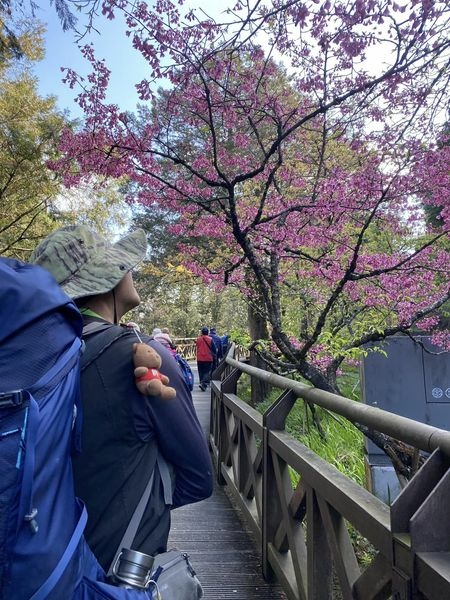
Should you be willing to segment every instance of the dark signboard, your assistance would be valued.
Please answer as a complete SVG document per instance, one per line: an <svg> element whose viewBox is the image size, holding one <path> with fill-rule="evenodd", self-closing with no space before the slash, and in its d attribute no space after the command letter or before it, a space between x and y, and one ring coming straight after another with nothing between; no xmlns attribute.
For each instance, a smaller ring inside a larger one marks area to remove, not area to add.
<svg viewBox="0 0 450 600"><path fill-rule="evenodd" d="M441 353L438 348L432 346L428 337L416 337L418 343L406 336L396 336L377 346L383 351L371 351L361 360L361 377L362 399L366 404L444 429L450 430L450 353ZM366 439L366 447L368 455L368 461L372 471L372 487L375 494L380 495L377 491L380 482L377 482L381 472L385 474L390 462L382 450ZM390 498L397 494L391 489ZM378 465L380 473L373 469L373 467Z"/></svg>

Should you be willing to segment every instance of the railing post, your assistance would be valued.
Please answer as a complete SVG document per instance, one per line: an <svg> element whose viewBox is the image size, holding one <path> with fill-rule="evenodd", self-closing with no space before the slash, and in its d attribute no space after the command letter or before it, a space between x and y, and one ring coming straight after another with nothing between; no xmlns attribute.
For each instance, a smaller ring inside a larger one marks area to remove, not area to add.
<svg viewBox="0 0 450 600"><path fill-rule="evenodd" d="M210 440L212 440L215 448L218 449L218 430L219 424L218 415L222 391L222 385L223 381L226 377L226 370L228 366L224 359L212 374L211 391L210 420Z"/></svg>
<svg viewBox="0 0 450 600"><path fill-rule="evenodd" d="M237 369L233 369L223 380L221 386L220 396L217 400L217 430L218 434L217 447L218 451L217 462L217 472L216 470L217 481L219 485L225 485L226 482L222 474L222 464L227 453L229 445L226 410L223 401L224 394L236 393L237 383L242 373Z"/></svg>
<svg viewBox="0 0 450 600"><path fill-rule="evenodd" d="M392 596L394 600L416 600L426 597L448 597L443 588L443 582L450 582L450 565L441 557L450 555L450 518L448 508L450 493L450 473L449 462L439 450L435 450L408 485L394 501L391 508L391 530L393 538L392 577ZM435 575L438 571L441 579Z"/></svg>
<svg viewBox="0 0 450 600"><path fill-rule="evenodd" d="M218 399L217 416L217 429L218 435L217 448L218 452L217 456L216 477L218 485L222 486L226 484L226 481L222 473L222 465L225 454L226 456L227 440L227 427L225 409L222 400L222 393Z"/></svg>
<svg viewBox="0 0 450 600"><path fill-rule="evenodd" d="M284 430L286 419L297 398L291 390L284 391L276 402L263 414L263 462L262 485L262 521L261 525L262 533L262 569L264 578L268 581L274 580L274 573L270 563L270 546L274 541L276 533L281 517L282 511L279 496L273 484L276 479L273 462L273 457L269 445L270 430Z"/></svg>

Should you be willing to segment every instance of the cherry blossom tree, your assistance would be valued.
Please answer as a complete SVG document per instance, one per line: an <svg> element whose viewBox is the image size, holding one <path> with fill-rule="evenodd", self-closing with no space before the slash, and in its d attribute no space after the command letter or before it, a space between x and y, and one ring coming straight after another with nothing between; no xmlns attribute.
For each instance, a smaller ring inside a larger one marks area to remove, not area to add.
<svg viewBox="0 0 450 600"><path fill-rule="evenodd" d="M110 71L89 45L82 50L94 69L86 82L69 69L65 77L70 86L81 86L78 101L86 113L83 130L66 132L61 141L64 158L54 164L70 186L95 173L106 178L129 177L131 202L159 206L178 215L170 229L179 239L187 267L210 284L237 286L269 325L272 345L260 344L259 351L274 369L294 370L319 388L338 392L336 376L343 361L357 359L369 344L400 333L429 332L441 347L450 349L450 335L439 326L439 309L450 297L448 236L450 221L450 148L441 135L449 104L450 6L437 0L246 0L238 0L221 21L164 0L156 1L154 10L144 2L105 0L92 6L112 18L120 11L126 16L127 32L135 49L148 61L148 74L136 84L143 103L136 117L105 101ZM423 203L440 208L439 227L424 219Z"/></svg>

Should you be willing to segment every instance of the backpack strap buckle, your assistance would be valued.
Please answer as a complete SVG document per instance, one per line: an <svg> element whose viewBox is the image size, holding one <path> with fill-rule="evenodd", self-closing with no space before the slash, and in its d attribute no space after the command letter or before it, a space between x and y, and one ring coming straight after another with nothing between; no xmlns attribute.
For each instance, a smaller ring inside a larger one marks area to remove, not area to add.
<svg viewBox="0 0 450 600"><path fill-rule="evenodd" d="M24 520L29 523L30 528L32 533L35 534L37 533L39 528L36 519L38 512L37 508L32 508L29 514L24 515Z"/></svg>
<svg viewBox="0 0 450 600"><path fill-rule="evenodd" d="M15 390L7 392L0 392L0 408L15 407L21 406L24 401L24 397L23 390Z"/></svg>

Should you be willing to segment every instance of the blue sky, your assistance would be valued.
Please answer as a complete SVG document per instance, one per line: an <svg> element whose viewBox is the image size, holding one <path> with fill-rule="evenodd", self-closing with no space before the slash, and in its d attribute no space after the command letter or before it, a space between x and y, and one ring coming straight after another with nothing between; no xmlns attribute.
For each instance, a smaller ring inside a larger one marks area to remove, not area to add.
<svg viewBox="0 0 450 600"><path fill-rule="evenodd" d="M68 85L61 83L64 75L61 71L61 67L71 67L84 76L89 73L89 65L82 56L77 46L73 32L69 31L64 32L60 22L53 7L41 3L41 7L37 10L36 15L47 27L47 32L45 38L45 59L35 66L34 71L38 79L40 93L44 95L52 94L57 96L59 109L69 109L73 116L80 116L80 111L74 100L78 92L70 89ZM98 26L100 33L92 32L84 41L94 43L97 57L106 59L107 64L112 71L108 101L120 104L121 108L131 110L135 108L138 98L134 85L141 78L145 77L146 67L145 62L137 52L132 49L130 41L124 34L125 26L120 19L109 21L102 18Z"/></svg>
<svg viewBox="0 0 450 600"><path fill-rule="evenodd" d="M72 117L81 116L81 112L74 100L78 92L62 82L63 74L60 67L70 67L85 77L89 72L89 64L85 61L76 45L74 33L64 32L54 9L47 0L42 0L35 14L47 27L45 39L46 52L45 59L38 64L34 70L39 82L39 92L43 95L57 95L59 109L69 109ZM122 19L118 17L112 21L99 17L97 27L100 33L93 32L82 41L93 42L99 59L104 58L112 72L110 81L108 101L118 104L122 110L133 110L139 101L134 84L146 76L147 66L140 54L132 49L130 39L124 35L125 25ZM184 6L205 5L209 13L219 9L223 10L227 3L219 0L192 0ZM81 16L78 24L84 23Z"/></svg>
<svg viewBox="0 0 450 600"><path fill-rule="evenodd" d="M140 54L132 49L130 39L125 36L125 25L122 18L119 14L116 19L110 21L100 16L95 23L99 33L93 32L84 38L83 43L93 42L99 59L104 58L111 72L108 101L119 105L122 110L134 110L139 100L134 85L146 76L147 66ZM82 75L89 74L89 65L83 58L76 44L73 32L63 32L61 24L56 14L54 6L50 6L50 0L37 0L39 6L35 15L47 26L45 59L35 67L35 72L39 81L39 90L42 95L53 94L57 96L59 109L69 109L72 116L82 116L80 110L74 101L77 92L61 82L63 75L61 67L70 67ZM203 7L206 12L221 20L220 14L224 12L226 7L234 4L233 0L185 0L183 10L193 7ZM374 49L375 56L369 57L368 63L374 64L378 70L380 60L384 55L380 47ZM79 21L80 28L85 21L81 15Z"/></svg>

